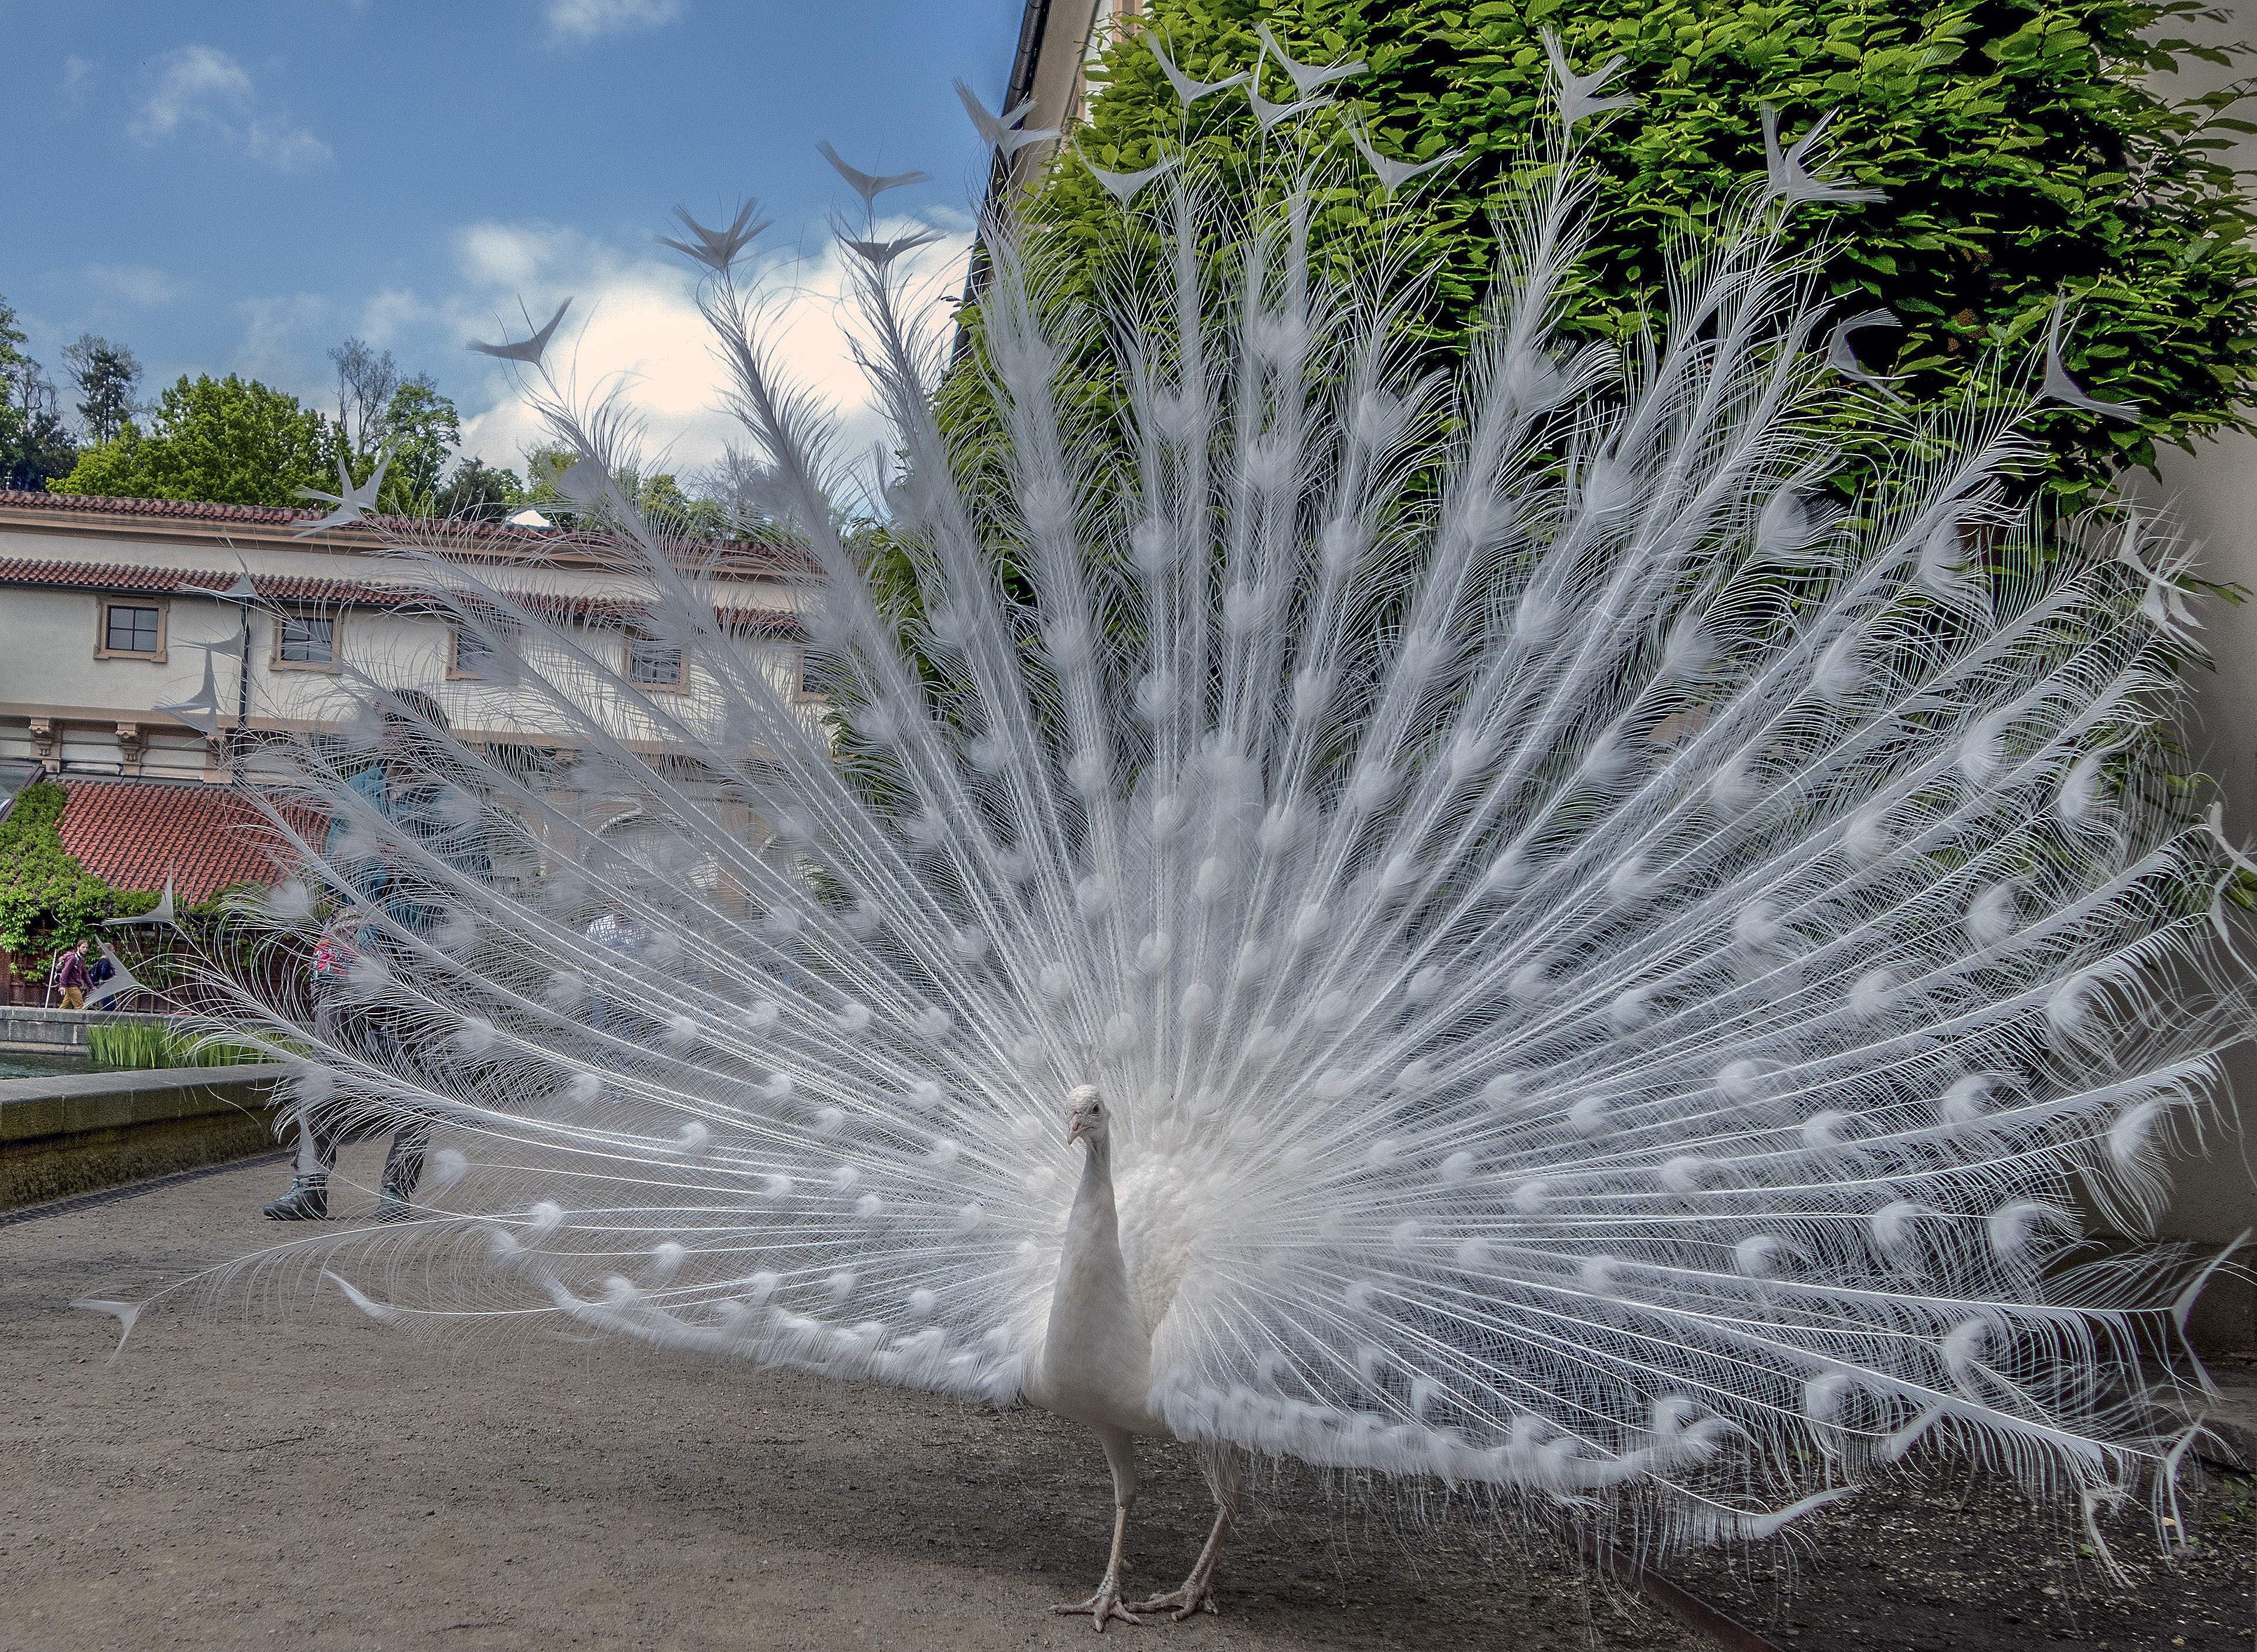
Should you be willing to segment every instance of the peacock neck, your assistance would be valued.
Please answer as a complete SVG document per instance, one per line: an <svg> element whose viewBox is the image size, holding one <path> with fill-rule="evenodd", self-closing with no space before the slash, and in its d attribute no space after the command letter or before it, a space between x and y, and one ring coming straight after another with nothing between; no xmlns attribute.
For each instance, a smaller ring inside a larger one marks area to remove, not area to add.
<svg viewBox="0 0 2257 1652"><path fill-rule="evenodd" d="M1076 1197L1075 1217L1078 1223L1086 1207L1092 1217L1100 1218L1107 1229L1117 1232L1117 1218L1112 1176L1110 1146L1108 1135L1101 1132L1084 1139L1085 1163Z"/></svg>
<svg viewBox="0 0 2257 1652"><path fill-rule="evenodd" d="M1075 1420L1149 1436L1165 1433L1165 1426L1149 1413L1150 1336L1136 1308L1121 1247L1109 1145L1101 1135L1084 1138L1086 1158L1064 1239L1041 1366L1029 1394L1037 1403Z"/></svg>

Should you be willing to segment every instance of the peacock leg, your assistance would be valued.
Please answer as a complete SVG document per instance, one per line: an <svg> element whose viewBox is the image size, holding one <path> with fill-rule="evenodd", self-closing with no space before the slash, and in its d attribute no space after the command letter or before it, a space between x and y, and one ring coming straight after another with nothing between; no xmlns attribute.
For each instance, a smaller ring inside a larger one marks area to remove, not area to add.
<svg viewBox="0 0 2257 1652"><path fill-rule="evenodd" d="M1058 1615L1091 1614L1093 1630L1101 1634L1108 1620L1141 1624L1121 1603L1120 1578L1125 1568L1123 1555L1127 1522L1137 1493L1137 1474L1132 1437L1124 1432L1102 1427L1095 1429L1105 1449L1114 1483L1116 1507L1107 1567L1096 1592L1085 1603L1053 1605L1051 1611Z"/></svg>
<svg viewBox="0 0 2257 1652"><path fill-rule="evenodd" d="M1199 1612L1219 1613L1213 1593L1213 1574L1243 1498L1245 1486L1245 1459L1242 1453L1228 1445L1201 1447L1201 1465L1215 1498L1217 1509L1213 1526L1187 1578L1178 1589L1136 1604L1128 1609L1139 1613L1172 1611L1175 1621L1183 1621Z"/></svg>

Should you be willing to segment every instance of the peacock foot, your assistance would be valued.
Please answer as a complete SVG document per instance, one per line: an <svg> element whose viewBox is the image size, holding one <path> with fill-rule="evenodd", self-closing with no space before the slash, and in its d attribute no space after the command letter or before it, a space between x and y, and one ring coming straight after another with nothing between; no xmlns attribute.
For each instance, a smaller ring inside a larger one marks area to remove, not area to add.
<svg viewBox="0 0 2257 1652"><path fill-rule="evenodd" d="M1101 1634L1108 1620L1119 1620L1141 1627L1141 1621L1121 1603L1120 1585L1116 1577L1108 1575L1090 1599L1083 1603L1054 1605L1051 1609L1053 1613L1063 1615L1087 1614L1093 1616L1093 1630Z"/></svg>
<svg viewBox="0 0 2257 1652"><path fill-rule="evenodd" d="M1128 1609L1137 1613L1153 1613L1172 1612L1172 1621L1182 1622L1200 1612L1220 1614L1210 1580L1204 1578L1189 1579L1178 1589L1135 1604Z"/></svg>

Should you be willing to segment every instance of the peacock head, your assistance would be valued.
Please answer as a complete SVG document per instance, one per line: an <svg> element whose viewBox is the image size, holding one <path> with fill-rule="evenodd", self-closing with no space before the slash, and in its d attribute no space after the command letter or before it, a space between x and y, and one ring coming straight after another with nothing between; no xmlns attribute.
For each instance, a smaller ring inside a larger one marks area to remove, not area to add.
<svg viewBox="0 0 2257 1652"><path fill-rule="evenodd" d="M1068 1146L1086 1138L1101 1141L1106 1133L1108 1117L1100 1101L1095 1085L1083 1084L1075 1088L1069 1096L1071 1106L1068 1137Z"/></svg>

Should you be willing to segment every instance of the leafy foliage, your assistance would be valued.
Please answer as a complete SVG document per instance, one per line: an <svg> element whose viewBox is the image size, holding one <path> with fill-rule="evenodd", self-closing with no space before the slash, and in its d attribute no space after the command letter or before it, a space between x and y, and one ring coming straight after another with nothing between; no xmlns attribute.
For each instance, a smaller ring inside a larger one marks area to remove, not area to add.
<svg viewBox="0 0 2257 1652"><path fill-rule="evenodd" d="M1988 347L2026 346L2041 336L2057 296L2077 312L2067 364L2095 394L2144 405L2137 425L2107 424L2064 406L2041 411L2034 430L2052 453L2050 487L2070 505L2089 501L2119 469L2153 463L2155 445L2250 426L2239 409L2257 354L2257 253L2245 237L2256 218L2219 152L2247 124L2225 117L2241 88L2178 102L2153 90L2151 76L2188 57L2224 58L2159 34L2204 13L2184 0L1956 0L1943 5L1824 0L1794 5L1696 0L1382 4L1374 0L1154 0L1148 24L1190 74L1215 80L1254 64L1263 20L1304 61L1367 60L1367 74L1340 84L1341 111L1305 117L1311 141L1347 148L1341 115L1363 124L1381 153L1418 161L1458 148L1467 158L1429 179L1423 254L1440 262L1436 305L1424 321L1447 343L1475 322L1489 271L1488 211L1526 159L1519 146L1547 97L1540 30L1558 28L1578 69L1627 60L1609 88L1642 99L1595 138L1603 227L1572 301L1571 330L1627 342L1659 303L1677 237L1712 240L1735 191L1764 169L1758 106L1776 103L1788 143L1834 110L1832 179L1888 190L1886 201L1803 209L1789 225L1796 243L1823 256L1822 286L1846 313L1886 306L1907 327L1856 336L1867 367L1903 375L1898 388L1916 404L1982 398L1970 364ZM1204 99L1185 131L1179 103L1150 53L1132 35L1105 51L1081 153L1123 172L1151 164L1164 144L1225 153L1250 143L1255 123L1240 92ZM1030 215L1094 244L1121 233L1119 209L1081 165L1062 162ZM1360 166L1325 201L1319 242L1342 243L1373 218L1381 192ZM1271 62L1261 88L1273 101L1291 101L1291 84Z"/></svg>
<svg viewBox="0 0 2257 1652"><path fill-rule="evenodd" d="M621 495L662 532L699 539L726 538L733 530L733 514L726 501L704 491L694 498L671 471L646 475L631 467L621 467L613 477ZM527 454L527 481L519 502L539 507L579 508L562 485L563 474L580 458L575 451L560 446L537 448ZM591 515L603 527L617 527L606 509L599 508Z"/></svg>
<svg viewBox="0 0 2257 1652"><path fill-rule="evenodd" d="M35 969L53 951L91 935L101 919L146 911L158 901L155 893L118 891L89 872L60 843L60 824L68 798L66 788L51 781L26 787L0 827L0 948L18 955L33 954Z"/></svg>
<svg viewBox="0 0 2257 1652"><path fill-rule="evenodd" d="M0 297L0 487L32 490L71 468L77 451L58 412L54 388L40 364L21 349L27 340L11 306Z"/></svg>
<svg viewBox="0 0 2257 1652"><path fill-rule="evenodd" d="M286 393L231 375L223 380L183 376L162 394L146 435L130 420L116 440L82 454L74 469L49 486L57 492L112 497L182 499L278 507L299 505L299 487L335 488L329 432L322 415Z"/></svg>
<svg viewBox="0 0 2257 1652"><path fill-rule="evenodd" d="M456 406L427 373L399 383L386 403L381 427L382 439L391 445L393 455L379 503L384 509L408 514L430 514L442 491L444 470L460 443L460 419ZM373 462L372 454L362 462Z"/></svg>
<svg viewBox="0 0 2257 1652"><path fill-rule="evenodd" d="M365 482L384 448L393 455L378 504L386 512L413 515L431 514L448 465L461 441L458 409L428 372L404 377L389 349L379 352L359 337L350 337L328 353L337 376L337 413L329 428L332 448L357 484Z"/></svg>
<svg viewBox="0 0 2257 1652"><path fill-rule="evenodd" d="M84 332L62 351L66 367L81 396L77 406L87 439L96 446L117 438L136 411L135 399L144 371L130 348Z"/></svg>
<svg viewBox="0 0 2257 1652"><path fill-rule="evenodd" d="M272 1062L286 1052L279 1044L244 1037L202 1035L161 1023L132 1021L94 1026L88 1030L89 1052L96 1066L115 1069L152 1070L187 1067L217 1067Z"/></svg>
<svg viewBox="0 0 2257 1652"><path fill-rule="evenodd" d="M430 513L440 517L475 516L496 507L513 508L524 499L524 486L515 473L508 469L489 466L473 455L463 458L451 477L434 496Z"/></svg>

